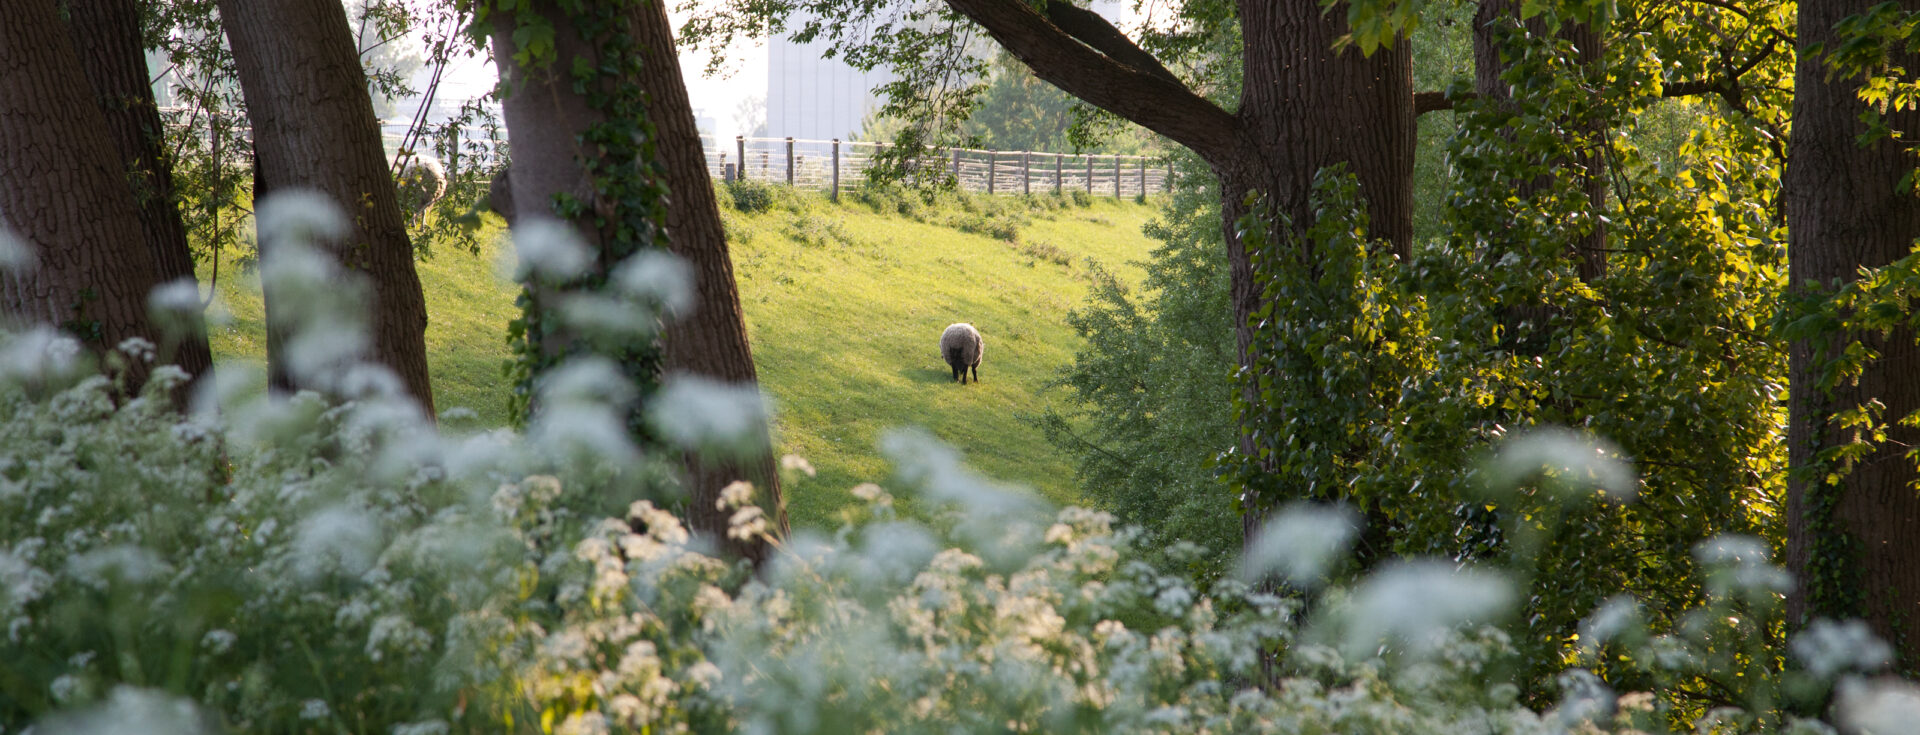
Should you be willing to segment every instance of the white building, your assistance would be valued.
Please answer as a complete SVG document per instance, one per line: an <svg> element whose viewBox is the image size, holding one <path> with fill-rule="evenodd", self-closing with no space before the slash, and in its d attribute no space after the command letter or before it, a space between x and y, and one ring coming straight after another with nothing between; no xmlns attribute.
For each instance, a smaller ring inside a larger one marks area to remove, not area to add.
<svg viewBox="0 0 1920 735"><path fill-rule="evenodd" d="M830 40L822 38L801 45L781 35L769 42L766 105L767 134L772 136L811 139L848 139L858 132L866 115L881 104L871 90L892 78L886 71L862 72L837 59L824 58L825 51L833 46Z"/></svg>
<svg viewBox="0 0 1920 735"><path fill-rule="evenodd" d="M847 139L858 132L866 116L881 106L882 102L872 89L893 79L891 74L882 70L861 72L836 59L825 59L825 52L836 42L818 37L812 43L799 44L784 36L778 36L769 40L766 104L767 135L811 139ZM1093 0L1092 8L1118 25L1126 16L1122 0ZM794 19L788 21L788 28L799 28L805 21Z"/></svg>

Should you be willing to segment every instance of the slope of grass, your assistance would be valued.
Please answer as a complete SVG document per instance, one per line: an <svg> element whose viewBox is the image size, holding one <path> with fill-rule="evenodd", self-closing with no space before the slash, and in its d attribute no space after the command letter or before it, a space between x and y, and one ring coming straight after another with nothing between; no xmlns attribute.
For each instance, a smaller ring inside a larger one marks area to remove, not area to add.
<svg viewBox="0 0 1920 735"><path fill-rule="evenodd" d="M887 479L890 469L875 450L876 438L892 427L919 426L962 451L972 466L991 477L1030 486L1058 504L1078 500L1071 465L1026 418L1069 396L1047 385L1082 344L1064 318L1084 298L1092 272L1083 261L1092 257L1125 282L1137 283L1143 276L1130 262L1144 258L1151 246L1140 230L1155 208L1101 199L1085 209L1071 206L1029 215L1012 242L941 225L940 220L978 220L964 212L936 213L928 223L854 204L728 216L736 273L760 379L780 411L776 429L782 450L806 457L820 473L787 492L788 509L796 524L828 523L852 501L845 491L859 482ZM936 345L947 324L971 321L984 335L986 347L978 384L955 385Z"/></svg>
<svg viewBox="0 0 1920 735"><path fill-rule="evenodd" d="M795 525L830 526L853 499L846 491L859 482L886 481L890 472L875 443L888 428L919 426L964 452L971 465L988 476L1028 486L1057 503L1077 501L1072 465L1025 418L1068 396L1047 384L1081 345L1064 316L1083 299L1094 273L1085 262L1091 257L1126 284L1143 277L1130 262L1144 258L1151 246L1140 228L1158 210L1150 205L1096 199L1084 208L1056 198L947 200L933 207L893 200L833 205L812 195L779 193L772 210L751 214L726 210L741 298L763 387L776 403L778 451L805 456L820 473L790 489L787 501ZM515 314L515 287L499 276L495 264L509 246L485 235L481 254L444 251L419 266L430 316L427 340L437 409L471 408L482 426L505 425L504 326ZM256 279L224 265L218 289L231 319L211 332L217 358L260 361L264 355L263 312ZM979 326L987 343L979 384L955 385L936 348L943 327L960 320Z"/></svg>

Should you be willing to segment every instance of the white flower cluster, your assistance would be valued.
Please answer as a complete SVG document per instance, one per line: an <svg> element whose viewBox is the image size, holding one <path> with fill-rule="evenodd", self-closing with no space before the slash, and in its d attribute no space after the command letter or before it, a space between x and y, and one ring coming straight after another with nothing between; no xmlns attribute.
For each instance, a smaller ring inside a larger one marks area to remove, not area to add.
<svg viewBox="0 0 1920 735"><path fill-rule="evenodd" d="M1339 576L1358 523L1349 511L1306 505L1286 508L1265 526L1240 574L1207 586L1145 562L1136 536L1099 510L1059 509L968 471L957 453L922 433L895 433L883 442L900 473L892 492L870 482L850 489L866 515L831 534L804 530L779 540L745 482L720 493L732 538L769 539L772 557L756 568L716 557L723 540L694 534L671 509L664 460L633 445L622 416L635 391L609 363L574 361L541 380L543 415L526 434L444 435L381 374L359 362L365 338L336 285L334 266L299 244L345 228L337 213L297 195L260 204L267 280L318 315L290 315L296 377L329 392L270 398L247 391L245 370L225 365L198 387L192 414L176 414L170 394L187 376L162 367L131 401L79 361L77 342L49 330L0 335L0 703L0 732L264 732L348 731L425 735L452 732L1128 732L1531 733L1660 731L1678 722L1702 731L1833 732L1824 724L1775 712L1786 695L1763 633L1789 581L1757 540L1726 536L1697 546L1706 600L1674 621L1657 621L1627 598L1608 601L1583 624L1551 711L1531 710L1508 674L1515 647L1500 626L1520 604L1517 584L1500 572L1439 560L1393 561L1354 581ZM1887 665L1891 651L1858 624L1819 622L1791 645L1815 691L1833 683L1836 716L1857 732L1902 732L1920 713L1920 690L1901 680L1862 678ZM734 387L676 378L647 407L655 429L681 447L764 452L765 399ZM1510 474L1576 499L1630 500L1636 483L1614 449L1561 435L1523 446ZM673 262L654 259L621 271L621 287L672 309L686 301ZM560 232L523 250L528 276L563 280L586 266ZM940 515L932 524L901 519L893 492L912 493ZM1666 691L1713 682L1713 710ZM1653 690L1616 692L1613 675L1628 666ZM815 473L797 456L781 461L791 482ZM184 698L137 688L161 680ZM152 345L127 344L125 353L144 360Z"/></svg>

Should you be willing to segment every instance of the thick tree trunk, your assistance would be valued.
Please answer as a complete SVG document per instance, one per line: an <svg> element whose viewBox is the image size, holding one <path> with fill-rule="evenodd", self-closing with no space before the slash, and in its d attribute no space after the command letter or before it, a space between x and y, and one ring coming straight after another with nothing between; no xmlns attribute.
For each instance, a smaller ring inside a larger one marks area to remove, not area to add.
<svg viewBox="0 0 1920 735"><path fill-rule="evenodd" d="M1499 104L1512 105L1512 88L1502 77L1510 66L1500 58L1498 36L1505 25L1517 22L1530 36L1545 36L1549 30L1541 17L1519 21L1520 0L1482 0L1473 20L1472 38L1475 67L1474 91L1480 98ZM1591 151L1583 148L1550 163L1554 168L1571 169L1579 178L1593 215L1592 227L1576 241L1568 244L1569 255L1575 258L1581 280L1590 283L1604 274L1607 231L1598 217L1604 210L1607 195L1603 161ZM1571 43L1577 48L1579 64L1588 69L1596 67L1602 58L1603 40L1589 24L1567 23L1559 30L1558 37ZM1516 187L1519 198L1526 199L1536 196L1548 187L1548 179L1544 175L1536 180L1517 182Z"/></svg>
<svg viewBox="0 0 1920 735"><path fill-rule="evenodd" d="M658 149L671 195L666 212L670 249L693 266L698 297L694 312L667 325L663 338L666 370L700 375L733 384L756 385L757 381L725 235L693 114L679 65L664 0L656 0L637 7L637 39L646 56L638 80L649 96L648 114L657 131ZM779 481L771 453L748 461L710 464L694 456L687 457L687 479L693 500L694 528L725 529L728 514L715 508L720 489L737 479L753 481L758 492L755 500L774 518L777 531L784 536L788 526ZM759 425L758 430L765 445L767 427Z"/></svg>
<svg viewBox="0 0 1920 735"><path fill-rule="evenodd" d="M1865 129L1857 117L1865 105L1857 97L1858 81L1829 76L1823 58L1806 53L1809 44L1834 42L1833 23L1872 6L1870 0L1803 0L1798 7L1799 57L1795 78L1794 120L1783 184L1789 233L1790 283L1826 285L1855 279L1857 267L1883 265L1907 255L1920 234L1920 200L1900 187L1901 178L1915 167L1912 157L1895 143L1882 140L1862 148L1856 139ZM1833 485L1797 473L1789 486L1788 559L1802 586L1788 601L1797 623L1814 616L1860 615L1866 618L1880 635L1895 642L1907 667L1920 663L1920 636L1905 634L1920 612L1920 494L1913 485L1919 477L1904 448L1920 445L1920 429L1894 426L1887 441ZM1864 338L1881 355L1856 382L1824 393L1814 385L1819 356L1805 341L1791 345L1790 463L1796 470L1811 464L1815 450L1845 441L1850 432L1831 425L1832 414L1878 399L1885 407L1884 417L1891 423L1920 409L1920 350L1911 331L1898 329L1889 336ZM1920 132L1920 112L1891 111L1887 122L1905 135ZM1919 58L1903 53L1892 62L1912 69ZM1906 11L1920 10L1920 0L1902 0Z"/></svg>
<svg viewBox="0 0 1920 735"><path fill-rule="evenodd" d="M353 229L344 242L335 244L332 253L347 268L365 275L375 287L371 315L374 359L392 370L431 417L433 406L424 340L427 316L421 287L366 83L343 6L336 0L219 0L222 23L232 47L252 127L259 185L262 189L305 188L322 193L345 208ZM277 333L269 327L269 365L277 386L288 388ZM269 312L275 309L274 293L266 293ZM257 189L256 200L270 192Z"/></svg>
<svg viewBox="0 0 1920 735"><path fill-rule="evenodd" d="M147 76L139 6L132 0L68 0L67 7L70 34L125 169L125 181L131 189L159 283L195 278L194 263L176 201L171 164L162 150L163 127ZM183 336L172 348L171 362L197 377L211 367L211 355L203 327Z"/></svg>
<svg viewBox="0 0 1920 735"><path fill-rule="evenodd" d="M665 222L671 249L693 265L699 291L697 309L688 319L669 325L663 338L667 368L735 383L751 383L755 378L713 191L707 178L691 110L679 72L663 6L645 2L633 10L631 31L646 54L638 82L649 95L649 117L656 130L656 147L670 190ZM496 15L493 42L501 74L511 92L502 102L514 157L504 183L496 181L495 192L511 221L547 213L545 205L561 192L592 204L574 228L600 251L602 273L617 265L593 219L602 206L582 162L596 154L575 144L581 133L604 120L560 70L570 69L576 56L598 61L592 47L551 3L535 5L555 26L556 71L527 70L513 61L514 18ZM693 456L686 459L690 504L685 514L692 529L727 543L731 551L758 561L768 553L765 543L726 541L730 513L716 509L720 489L737 478L752 481L760 492L758 499L783 533L787 525L770 456L743 463L705 463Z"/></svg>
<svg viewBox="0 0 1920 735"><path fill-rule="evenodd" d="M0 308L9 317L62 327L98 350L112 349L125 339L137 336L158 343L148 317L147 296L159 282L152 256L143 243L141 227L105 117L92 100L79 57L50 0L17 0L0 4L0 184L0 221L33 249L38 266L29 272L0 272ZM146 373L140 365L129 376L139 385Z"/></svg>
<svg viewBox="0 0 1920 735"><path fill-rule="evenodd" d="M1308 248L1304 233L1314 219L1310 198L1314 176L1325 167L1343 163L1357 179L1366 202L1371 237L1382 241L1403 259L1410 254L1412 234L1412 175L1415 134L1411 80L1411 57L1406 40L1364 57L1356 48L1335 52L1332 45L1346 31L1342 7L1324 13L1312 3L1276 3L1248 0L1240 4L1244 51L1244 90L1232 152L1206 157L1220 180L1234 318L1241 366L1258 365L1260 349L1250 318L1261 307L1263 286L1253 276L1249 255L1237 234L1237 221L1248 212L1244 202L1249 192L1265 194L1273 211L1291 220L1295 241ZM1242 498L1248 539L1264 518L1263 499ZM1242 449L1249 457L1258 456L1251 432L1245 432ZM1368 523L1369 533L1385 533L1384 523ZM1245 400L1260 400L1249 392Z"/></svg>

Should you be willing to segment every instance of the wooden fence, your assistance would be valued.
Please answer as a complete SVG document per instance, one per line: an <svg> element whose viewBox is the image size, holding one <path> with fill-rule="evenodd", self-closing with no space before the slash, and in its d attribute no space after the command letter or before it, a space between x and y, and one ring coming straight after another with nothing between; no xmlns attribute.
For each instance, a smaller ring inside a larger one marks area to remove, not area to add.
<svg viewBox="0 0 1920 735"><path fill-rule="evenodd" d="M999 151L953 148L915 159L913 165L942 171L955 179L959 187L967 191L1009 195L1080 191L1117 198L1171 190L1171 164L1143 156L1072 154L1020 151ZM737 177L829 192L837 200L841 188L862 184L884 144L833 140L737 137L728 142L713 136L701 136L709 176L729 181Z"/></svg>

